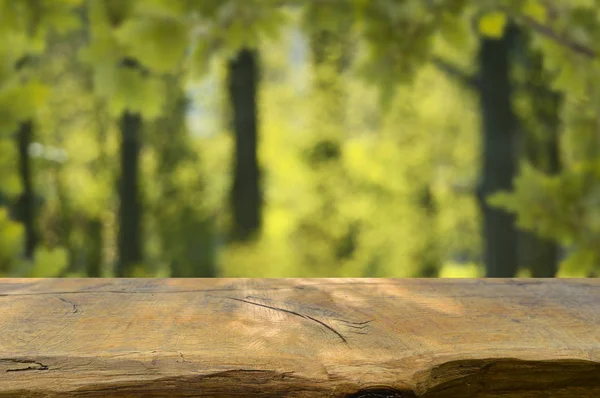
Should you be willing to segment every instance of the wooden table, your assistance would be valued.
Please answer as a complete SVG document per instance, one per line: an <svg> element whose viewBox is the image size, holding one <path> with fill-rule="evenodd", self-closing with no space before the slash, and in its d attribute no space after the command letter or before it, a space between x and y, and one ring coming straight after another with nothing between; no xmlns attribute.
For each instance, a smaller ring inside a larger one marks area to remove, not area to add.
<svg viewBox="0 0 600 398"><path fill-rule="evenodd" d="M600 280L495 280L345 279L0 279L0 397L318 397L600 397Z"/></svg>

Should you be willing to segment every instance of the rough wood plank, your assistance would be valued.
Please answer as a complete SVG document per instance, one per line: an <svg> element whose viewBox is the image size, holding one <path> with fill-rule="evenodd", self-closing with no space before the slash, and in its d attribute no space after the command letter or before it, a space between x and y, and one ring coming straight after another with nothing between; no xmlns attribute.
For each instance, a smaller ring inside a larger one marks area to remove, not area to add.
<svg viewBox="0 0 600 398"><path fill-rule="evenodd" d="M202 397L206 396L317 397L600 397L600 280L499 280L283 279L0 279L0 397Z"/></svg>

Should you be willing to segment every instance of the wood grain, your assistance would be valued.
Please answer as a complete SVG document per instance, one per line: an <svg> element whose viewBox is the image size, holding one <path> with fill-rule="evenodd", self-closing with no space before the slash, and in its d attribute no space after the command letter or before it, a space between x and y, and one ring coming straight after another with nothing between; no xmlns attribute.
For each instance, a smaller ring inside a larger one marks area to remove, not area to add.
<svg viewBox="0 0 600 398"><path fill-rule="evenodd" d="M0 279L0 397L388 397L600 397L600 281L592 279L566 280L292 279Z"/></svg>

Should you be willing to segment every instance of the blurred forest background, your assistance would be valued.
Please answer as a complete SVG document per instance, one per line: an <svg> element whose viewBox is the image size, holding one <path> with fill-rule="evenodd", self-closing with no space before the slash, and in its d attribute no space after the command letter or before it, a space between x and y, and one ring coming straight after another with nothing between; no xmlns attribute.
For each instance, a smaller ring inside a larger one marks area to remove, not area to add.
<svg viewBox="0 0 600 398"><path fill-rule="evenodd" d="M600 0L0 0L0 276L309 277L596 277L600 271Z"/></svg>

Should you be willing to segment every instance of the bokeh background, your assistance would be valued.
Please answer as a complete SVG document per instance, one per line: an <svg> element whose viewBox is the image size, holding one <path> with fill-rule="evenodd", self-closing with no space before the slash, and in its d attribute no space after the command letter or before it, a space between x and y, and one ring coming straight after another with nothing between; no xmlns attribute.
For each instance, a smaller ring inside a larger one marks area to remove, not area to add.
<svg viewBox="0 0 600 398"><path fill-rule="evenodd" d="M155 277L596 277L600 267L600 0L0 0L0 277L70 277L131 276Z"/></svg>

